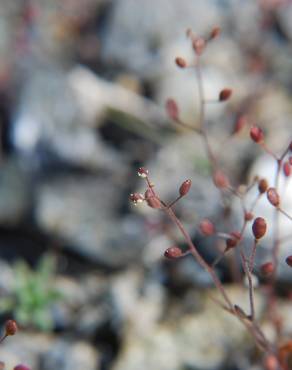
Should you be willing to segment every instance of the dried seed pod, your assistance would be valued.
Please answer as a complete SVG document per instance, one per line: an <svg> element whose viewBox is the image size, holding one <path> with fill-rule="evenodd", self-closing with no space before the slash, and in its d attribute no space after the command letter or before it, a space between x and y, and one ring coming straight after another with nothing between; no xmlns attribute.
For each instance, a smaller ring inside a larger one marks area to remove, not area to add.
<svg viewBox="0 0 292 370"><path fill-rule="evenodd" d="M221 90L219 94L219 100L220 102L228 100L231 96L232 94L232 90L228 88L224 88L226 89Z"/></svg>
<svg viewBox="0 0 292 370"><path fill-rule="evenodd" d="M221 189L228 188L230 185L230 183L226 175L220 170L216 170L213 176L213 180L216 187Z"/></svg>
<svg viewBox="0 0 292 370"><path fill-rule="evenodd" d="M260 239L265 235L267 228L266 220L261 217L257 217L254 221L252 227L252 229L254 236L256 240Z"/></svg>
<svg viewBox="0 0 292 370"><path fill-rule="evenodd" d="M179 193L181 197L185 196L189 191L191 187L192 183L190 179L186 180L185 180L181 185L179 189Z"/></svg>
<svg viewBox="0 0 292 370"><path fill-rule="evenodd" d="M18 329L18 327L16 321L12 320L8 320L7 322L6 320L5 327L5 336L10 336L15 335Z"/></svg>
<svg viewBox="0 0 292 370"><path fill-rule="evenodd" d="M269 188L267 191L267 198L271 204L275 207L278 207L280 204L280 197L276 189L274 188Z"/></svg>
<svg viewBox="0 0 292 370"><path fill-rule="evenodd" d="M149 172L146 168L142 167L141 166L138 170L138 172L137 172L139 177L146 178L148 176Z"/></svg>
<svg viewBox="0 0 292 370"><path fill-rule="evenodd" d="M180 248L176 247L178 246L174 246L169 248L165 251L164 256L170 259L173 259L181 257L183 254L183 253Z"/></svg>
<svg viewBox="0 0 292 370"><path fill-rule="evenodd" d="M267 180L263 178L263 179L260 180L258 184L258 189L261 194L265 193L266 192L268 188L268 184Z"/></svg>
<svg viewBox="0 0 292 370"><path fill-rule="evenodd" d="M251 138L254 142L259 143L264 141L264 134L262 130L262 129L257 126L252 126L250 130L250 136Z"/></svg>
<svg viewBox="0 0 292 370"><path fill-rule="evenodd" d="M266 276L268 276L274 273L275 269L275 267L273 263L271 262L267 262L263 264L260 268L261 273Z"/></svg>
<svg viewBox="0 0 292 370"><path fill-rule="evenodd" d="M166 102L166 111L168 115L171 119L176 121L177 120L179 119L179 109L177 104L175 100L171 98L169 98Z"/></svg>
<svg viewBox="0 0 292 370"><path fill-rule="evenodd" d="M286 259L286 264L291 267L292 267L292 255L288 256Z"/></svg>
<svg viewBox="0 0 292 370"><path fill-rule="evenodd" d="M215 231L215 227L213 223L210 220L206 219L202 219L199 225L199 229L203 235L207 236L211 236L214 235Z"/></svg>
<svg viewBox="0 0 292 370"><path fill-rule="evenodd" d="M141 203L145 200L143 195L139 193L134 193L130 194L130 198L129 196L130 201L134 203L134 205L138 205L136 204Z"/></svg>
<svg viewBox="0 0 292 370"><path fill-rule="evenodd" d="M291 166L289 162L290 161L286 161L283 166L283 172L286 177L289 177L291 173Z"/></svg>
<svg viewBox="0 0 292 370"><path fill-rule="evenodd" d="M180 57L177 57L175 60L176 65L181 68L185 68L187 65L187 64L184 58Z"/></svg>

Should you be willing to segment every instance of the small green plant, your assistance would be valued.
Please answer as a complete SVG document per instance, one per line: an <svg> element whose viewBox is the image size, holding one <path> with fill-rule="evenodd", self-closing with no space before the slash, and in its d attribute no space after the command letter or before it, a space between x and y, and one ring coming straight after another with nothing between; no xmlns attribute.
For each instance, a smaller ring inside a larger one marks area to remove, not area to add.
<svg viewBox="0 0 292 370"><path fill-rule="evenodd" d="M10 296L1 300L0 305L0 312L13 312L14 317L21 326L31 326L46 331L52 330L53 326L53 321L51 311L52 304L57 300L61 298L61 294L55 289L53 284L55 271L55 258L50 255L45 255L39 262L34 270L30 268L26 262L22 261L18 261L14 266L14 285Z"/></svg>

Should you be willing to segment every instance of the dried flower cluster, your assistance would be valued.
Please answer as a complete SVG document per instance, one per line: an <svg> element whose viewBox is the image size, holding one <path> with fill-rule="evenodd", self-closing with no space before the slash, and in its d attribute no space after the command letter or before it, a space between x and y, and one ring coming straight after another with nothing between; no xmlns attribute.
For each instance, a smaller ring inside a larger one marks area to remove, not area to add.
<svg viewBox="0 0 292 370"><path fill-rule="evenodd" d="M178 228L187 243L188 248L185 252L178 246L170 246L164 253L165 257L172 259L181 258L188 254L192 255L202 268L208 272L221 296L221 301L215 300L222 308L240 320L254 338L255 343L264 353L263 360L265 368L269 370L284 369L289 370L289 359L292 354L292 341L280 343L281 333L280 319L275 308L275 286L279 257L280 239L278 234L279 222L279 215L282 214L292 221L292 217L282 207L279 191L279 177L281 172L288 178L292 173L292 141L280 156L272 152L266 144L264 131L258 125L250 125L246 116L242 115L236 119L231 136L236 135L248 126L251 140L258 145L275 160L277 167L275 183L271 186L265 178L255 178L252 184L245 185L244 192L233 186L228 176L221 167L216 153L209 143L209 134L205 122L205 109L210 101L204 96L203 84L201 74L201 56L206 50L209 43L219 36L220 32L219 27L214 27L206 37L196 36L191 30L187 30L187 36L190 40L194 53L195 62L190 62L179 56L174 61L179 68L193 68L197 78L200 106L199 124L195 127L191 127L180 119L180 110L175 100L170 97L166 103L166 110L170 119L176 124L182 125L196 132L202 137L211 167L213 183L222 195L239 198L242 209L242 226L240 230L219 231L210 219L202 219L198 226L202 235L206 237L223 238L225 242L225 249L222 255L210 265L202 256L175 212L174 205L189 193L192 183L190 179L183 181L178 190L178 197L169 203L161 199L156 191L148 170L144 168L138 169L138 175L144 179L146 183L145 195L137 193L131 194L130 199L135 205L144 202L150 207L164 212ZM256 318L254 300L254 288L255 258L260 243L265 236L269 226L264 218L259 215L254 215L256 203L263 195L274 208L276 233L270 260L262 264L257 272L269 288L267 295L268 306L277 334L277 341L273 342L265 336ZM236 250L240 256L242 269L247 281L250 312L246 314L238 303L234 304L225 289L216 272L215 266L226 254ZM242 242L246 238L247 226L252 221L253 244L251 246L251 252L247 253ZM258 192L257 197L251 207L247 208L244 201L246 194L257 185ZM231 98L233 93L231 88L223 88L218 94L218 103L225 102ZM286 257L286 264L292 268L292 255Z"/></svg>

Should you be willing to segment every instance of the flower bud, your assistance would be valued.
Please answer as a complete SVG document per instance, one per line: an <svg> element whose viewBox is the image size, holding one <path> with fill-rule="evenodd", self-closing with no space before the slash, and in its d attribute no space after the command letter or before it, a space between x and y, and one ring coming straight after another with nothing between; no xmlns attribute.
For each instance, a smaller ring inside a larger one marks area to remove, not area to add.
<svg viewBox="0 0 292 370"><path fill-rule="evenodd" d="M262 130L262 129L257 126L252 126L250 130L250 136L251 138L254 142L259 143L264 141L264 134Z"/></svg>
<svg viewBox="0 0 292 370"><path fill-rule="evenodd" d="M229 181L227 177L222 171L218 170L216 170L213 176L213 180L216 187L219 188L228 188L230 185Z"/></svg>
<svg viewBox="0 0 292 370"><path fill-rule="evenodd" d="M278 207L280 203L280 197L276 189L274 188L269 188L267 191L267 198L269 201L274 207Z"/></svg>
<svg viewBox="0 0 292 370"><path fill-rule="evenodd" d="M292 267L292 255L288 256L286 259L286 264L291 267Z"/></svg>
<svg viewBox="0 0 292 370"><path fill-rule="evenodd" d="M271 262L267 262L263 264L260 268L261 273L266 276L268 276L274 273L275 269L275 267L273 263Z"/></svg>
<svg viewBox="0 0 292 370"><path fill-rule="evenodd" d="M186 180L185 180L181 185L179 189L179 193L181 197L185 196L189 191L191 187L192 183L190 179Z"/></svg>
<svg viewBox="0 0 292 370"><path fill-rule="evenodd" d="M258 189L261 194L265 193L267 191L268 187L268 183L266 179L261 179L258 184Z"/></svg>
<svg viewBox="0 0 292 370"><path fill-rule="evenodd" d="M205 48L206 44L205 40L203 38L199 37L199 38L194 39L192 43L194 51L195 51L197 55L201 55L203 52Z"/></svg>
<svg viewBox="0 0 292 370"><path fill-rule="evenodd" d="M185 68L187 65L186 60L181 57L177 57L175 60L176 65L181 68Z"/></svg>
<svg viewBox="0 0 292 370"><path fill-rule="evenodd" d="M290 176L291 172L291 166L289 162L290 161L286 161L283 166L283 171L285 176L288 177Z"/></svg>
<svg viewBox="0 0 292 370"><path fill-rule="evenodd" d="M20 365L15 366L13 370L32 370L30 368L22 364L18 364Z"/></svg>
<svg viewBox="0 0 292 370"><path fill-rule="evenodd" d="M231 96L232 94L232 90L228 88L224 88L226 89L221 90L219 94L219 100L220 102L228 100Z"/></svg>
<svg viewBox="0 0 292 370"><path fill-rule="evenodd" d="M15 335L18 329L18 327L16 321L12 320L8 320L7 322L6 320L5 327L5 336L10 336Z"/></svg>
<svg viewBox="0 0 292 370"><path fill-rule="evenodd" d="M164 256L170 259L173 259L181 257L183 254L181 250L181 249L176 246L174 246L169 248L165 251Z"/></svg>
<svg viewBox="0 0 292 370"><path fill-rule="evenodd" d="M267 225L265 219L261 218L263 217L259 217L255 219L253 223L252 228L253 233L256 240L261 239L265 234L267 229Z"/></svg>
<svg viewBox="0 0 292 370"><path fill-rule="evenodd" d="M136 204L141 203L145 200L142 194L138 193L131 193L129 199L130 197L130 201L134 203L134 205L138 205Z"/></svg>
<svg viewBox="0 0 292 370"><path fill-rule="evenodd" d="M253 213L249 212L245 212L244 219L245 217L245 221L251 221L254 217Z"/></svg>
<svg viewBox="0 0 292 370"><path fill-rule="evenodd" d="M149 189L147 189L145 193L145 198L144 198L146 201L148 206L152 207L150 208L158 209L162 208L162 206L160 200L155 196L154 196L153 192Z"/></svg>
<svg viewBox="0 0 292 370"><path fill-rule="evenodd" d="M148 170L143 167L141 167L137 170L139 171L137 172L139 177L146 178L148 176L149 172Z"/></svg>
<svg viewBox="0 0 292 370"><path fill-rule="evenodd" d="M199 229L203 235L208 236L214 235L215 231L215 227L213 223L209 220L208 219L204 219L200 222L199 227Z"/></svg>
<svg viewBox="0 0 292 370"><path fill-rule="evenodd" d="M178 106L175 100L171 98L169 98L166 102L166 111L170 119L177 121L179 117L179 111Z"/></svg>

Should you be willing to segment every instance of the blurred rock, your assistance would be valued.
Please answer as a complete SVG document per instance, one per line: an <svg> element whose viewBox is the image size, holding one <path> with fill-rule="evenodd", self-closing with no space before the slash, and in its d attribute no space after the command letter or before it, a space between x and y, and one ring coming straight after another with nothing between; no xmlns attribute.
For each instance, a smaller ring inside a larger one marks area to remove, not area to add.
<svg viewBox="0 0 292 370"><path fill-rule="evenodd" d="M112 178L106 176L102 177L90 176L80 177L71 175L58 178L41 185L36 196L36 220L42 229L64 240L67 246L93 261L113 267L117 267L125 265L140 258L141 240L140 236L144 226L139 218L131 219L124 218L121 222L118 213L122 193L119 182ZM127 224L130 220L131 225Z"/></svg>
<svg viewBox="0 0 292 370"><path fill-rule="evenodd" d="M99 361L99 356L96 350L92 346L85 342L81 341L76 341L76 342L61 340L57 340L51 347L44 355L42 359L42 369L45 370L57 370L55 369L64 370L80 369L93 370L97 370Z"/></svg>
<svg viewBox="0 0 292 370"><path fill-rule="evenodd" d="M113 368L115 370L150 369L165 370L176 370L182 368L219 370L217 369L226 369L226 365L236 361L236 349L240 347L242 353L250 348L250 339L246 335L246 330L240 322L217 306L207 295L205 299L205 303L200 312L178 318L174 322L166 315L161 318L161 322L157 322L149 326L143 331L137 330L141 325L141 318L134 313L131 317L125 336L125 341L122 351ZM248 292L235 287L226 289L234 302L239 302L243 309L248 309ZM260 312L263 303L258 295L256 299L257 308Z"/></svg>
<svg viewBox="0 0 292 370"><path fill-rule="evenodd" d="M7 160L3 160L1 164L0 179L0 222L3 224L7 224L14 225L23 220L26 215L32 206L32 201L31 182L29 178L29 174L27 172L15 158L12 158Z"/></svg>

